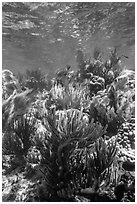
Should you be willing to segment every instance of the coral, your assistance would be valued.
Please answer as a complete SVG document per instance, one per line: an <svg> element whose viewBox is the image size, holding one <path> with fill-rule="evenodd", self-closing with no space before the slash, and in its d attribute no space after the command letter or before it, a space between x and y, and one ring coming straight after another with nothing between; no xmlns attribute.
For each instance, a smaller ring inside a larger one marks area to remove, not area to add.
<svg viewBox="0 0 137 204"><path fill-rule="evenodd" d="M3 131L2 139L3 163L3 201L17 201L48 202L53 201L66 202L89 201L94 202L99 201L133 201L135 193L134 173L135 169L135 81L134 71L122 70L120 64L121 58L117 54L116 49L111 52L109 59L103 62L100 50L96 49L94 53L93 60L86 60L83 52L80 49L77 54L78 71L71 71L69 65L63 70L56 73L54 78L47 81L42 76L40 72L28 72L28 79L23 88L23 84L19 84L19 87L12 86L19 83L10 71L6 70L3 73L3 100L2 109ZM27 87L31 88L35 84L35 89L27 89Z"/></svg>
<svg viewBox="0 0 137 204"><path fill-rule="evenodd" d="M21 116L18 120L14 120L14 122L9 125L10 129L10 133L8 128L5 132L2 139L2 143L3 153L6 154L14 154L18 157L26 155L29 148L30 148L31 144L31 137L35 134L35 130L34 121L30 120L32 119L26 116Z"/></svg>

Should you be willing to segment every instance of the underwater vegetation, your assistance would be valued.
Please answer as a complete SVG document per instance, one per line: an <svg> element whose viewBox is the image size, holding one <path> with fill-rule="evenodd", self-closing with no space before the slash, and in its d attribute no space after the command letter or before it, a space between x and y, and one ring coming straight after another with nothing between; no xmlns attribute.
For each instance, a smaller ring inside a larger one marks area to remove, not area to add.
<svg viewBox="0 0 137 204"><path fill-rule="evenodd" d="M101 54L98 50L95 50L93 60L85 59L81 50L77 51L77 59L78 71L73 71L68 65L63 71L58 71L50 81L38 73L29 73L27 80L20 82L14 74L8 70L3 70L2 77L3 97L2 112L3 131L2 140L2 150L3 182L2 186L3 194L3 201L28 202L66 202L120 202L131 202L135 201L135 75L134 71L127 70L123 70L120 63L123 56L119 57L115 49L111 52L108 60L103 61Z"/></svg>

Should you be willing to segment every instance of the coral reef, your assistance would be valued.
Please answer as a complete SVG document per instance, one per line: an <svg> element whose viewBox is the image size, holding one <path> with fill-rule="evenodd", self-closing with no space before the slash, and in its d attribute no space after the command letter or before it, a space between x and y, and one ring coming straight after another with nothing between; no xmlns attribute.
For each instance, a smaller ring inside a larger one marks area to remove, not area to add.
<svg viewBox="0 0 137 204"><path fill-rule="evenodd" d="M120 202L131 202L135 201L135 75L133 71L123 70L120 65L120 61L123 56L119 57L115 49L110 55L109 59L104 62L99 51L95 49L93 61L89 60L85 60L84 55L80 49L77 54L78 71L71 71L70 66L57 73L55 77L49 82L41 78L40 72L32 73L37 85L33 90L34 81L27 81L22 86L9 70L3 71L3 95L2 114L3 124L2 147L3 152L2 156L3 174L3 201L16 202L66 202ZM13 90L8 85L12 80ZM17 84L15 89L13 84Z"/></svg>

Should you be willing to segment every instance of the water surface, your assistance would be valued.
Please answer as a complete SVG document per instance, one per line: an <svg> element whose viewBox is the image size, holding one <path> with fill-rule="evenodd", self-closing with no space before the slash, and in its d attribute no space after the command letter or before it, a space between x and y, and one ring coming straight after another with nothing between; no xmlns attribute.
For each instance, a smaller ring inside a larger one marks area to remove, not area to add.
<svg viewBox="0 0 137 204"><path fill-rule="evenodd" d="M65 12L66 5L62 3L61 6L63 12L59 11L59 3L54 4L54 10L50 4L50 7L44 6L39 7L40 3L36 5L32 3L27 4L11 3L3 5L3 27L2 50L2 68L10 69L11 71L24 73L28 69L30 70L40 68L47 73L52 73L56 70L64 67L69 64L73 69L77 69L75 57L77 49L81 48L87 57L92 56L94 49L96 46L100 48L103 54L103 58L107 59L110 51L116 46L119 54L128 56L128 59L124 58L122 59L123 65L130 69L135 69L135 54L134 33L131 35L134 30L134 21L132 27L128 25L134 20L134 6L127 6L131 14L130 18L122 17L125 19L121 22L117 19L115 24L118 35L114 34L105 35L106 34L101 27L103 21L100 21L100 27L96 33L89 33L88 28L85 28L85 32L82 30L85 23L78 15L85 15L85 6L83 1L82 10L80 5L74 17L71 12L73 7L73 11L77 5L73 6L69 2L66 6L70 6L67 15ZM123 25L123 21L127 27L125 27L127 35L126 36L117 30ZM73 23L76 18L79 19L79 27L75 28L76 24ZM59 12L65 14L59 18L57 14ZM122 16L128 15L122 11L120 11ZM125 4L121 4L121 9L124 8ZM130 35L133 38L129 41ZM38 9L34 9L34 7L38 6ZM89 19L91 24L92 17ZM75 29L72 30L72 24ZM47 20L47 24L45 23L45 19ZM72 21L70 25L69 20ZM100 2L98 5L102 5ZM111 13L109 18L111 19ZM114 23L113 19L112 23Z"/></svg>

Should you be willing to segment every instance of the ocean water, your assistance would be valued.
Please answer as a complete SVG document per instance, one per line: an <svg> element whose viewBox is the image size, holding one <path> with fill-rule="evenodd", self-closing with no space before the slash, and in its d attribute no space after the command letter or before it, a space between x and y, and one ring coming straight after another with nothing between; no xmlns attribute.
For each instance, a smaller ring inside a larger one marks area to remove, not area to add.
<svg viewBox="0 0 137 204"><path fill-rule="evenodd" d="M18 13L16 8L13 13L12 7L5 8L9 10L4 10L3 13L4 18L6 21L3 20L2 48L2 69L9 69L16 73L25 73L26 70L31 70L39 68L46 73L53 73L59 69L63 69L66 65L70 65L72 69L77 70L76 56L76 52L78 48L82 49L84 53L86 58L92 57L95 46L101 49L103 60L108 59L110 51L115 47L117 47L117 51L120 56L123 55L127 56L129 58L122 58L122 66L131 69L135 70L135 49L134 36L132 43L127 43L129 36L120 36L114 35L107 36L99 29L98 33L90 36L84 41L79 46L80 38L73 37L70 25L66 28L62 28L67 30L70 27L69 35L64 35L62 39L58 33L62 32L60 29L60 25L57 25L55 29L51 32L50 37L46 35L41 36L40 34L45 31L45 35L47 31L41 29L39 35L36 35L37 28L32 35L26 33L33 28L32 23L30 23L28 19L25 22L25 29L21 29L21 25L23 28L24 16L19 18L21 19L15 22ZM130 19L126 17L127 25L126 32L131 34L129 23ZM54 16L54 13L51 12L47 14L48 19L50 15L51 20ZM48 21L48 26L55 27L52 25L52 21ZM16 29L16 25L20 21L20 27ZM42 19L38 16L37 20L39 23ZM134 12L132 12L133 17L131 16L134 20ZM20 13L25 11L21 9ZM134 31L134 22L132 28ZM10 24L8 21L10 18ZM15 3L13 3L15 8ZM120 23L117 25L120 26ZM66 18L65 16L63 20Z"/></svg>

